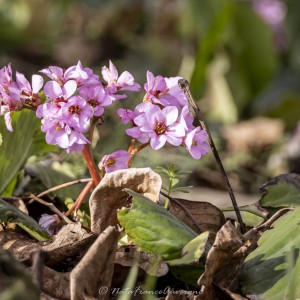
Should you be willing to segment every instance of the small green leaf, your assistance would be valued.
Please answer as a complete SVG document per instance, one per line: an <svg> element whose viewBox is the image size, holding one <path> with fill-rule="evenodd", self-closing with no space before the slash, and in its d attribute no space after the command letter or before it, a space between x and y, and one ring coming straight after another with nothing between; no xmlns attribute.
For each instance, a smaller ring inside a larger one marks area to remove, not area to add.
<svg viewBox="0 0 300 300"><path fill-rule="evenodd" d="M126 232L131 239L146 252L160 255L165 260L175 259L181 257L181 251L185 245L197 236L195 232L179 220L166 209L141 195L128 189L124 189L133 197L131 208L124 208L117 213L118 219L121 225L124 227Z"/></svg>
<svg viewBox="0 0 300 300"><path fill-rule="evenodd" d="M171 184L173 188L175 186L179 183L179 179L177 178L173 178L172 180L172 184Z"/></svg>
<svg viewBox="0 0 300 300"><path fill-rule="evenodd" d="M26 231L32 236L38 240L41 241L47 240L51 239L51 235L50 235L40 227L36 221L34 219L12 205L6 202L0 198L0 222L4 222L15 223L25 230Z"/></svg>
<svg viewBox="0 0 300 300"><path fill-rule="evenodd" d="M241 283L243 292L252 299L285 300L300 298L300 287L299 283L300 273L300 258L299 254L300 244L300 227L299 223L300 217L300 208L298 207L293 211L286 214L275 222L272 229L265 232L258 241L258 248L251 253L246 259L241 274Z"/></svg>
<svg viewBox="0 0 300 300"><path fill-rule="evenodd" d="M295 207L300 205L300 174L289 173L291 174L282 174L276 177L272 180L268 182L261 186L260 191L263 194L258 204L263 207L271 207L275 208L284 207L288 207L290 206Z"/></svg>
<svg viewBox="0 0 300 300"><path fill-rule="evenodd" d="M208 245L207 241L208 241L209 232L204 232L199 235L188 243L188 244L183 247L180 258L172 260L168 260L167 263L171 266L175 266L188 265L195 264L199 263L199 260L202 256L203 255L208 253Z"/></svg>

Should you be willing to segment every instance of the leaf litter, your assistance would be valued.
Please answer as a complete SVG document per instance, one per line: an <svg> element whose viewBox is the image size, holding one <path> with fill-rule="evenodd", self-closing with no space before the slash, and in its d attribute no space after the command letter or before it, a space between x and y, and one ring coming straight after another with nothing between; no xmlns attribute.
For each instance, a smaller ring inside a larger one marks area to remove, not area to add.
<svg viewBox="0 0 300 300"><path fill-rule="evenodd" d="M127 278L130 270L135 265L139 266L135 284L138 285L151 276L156 279L157 286L165 292L164 296L157 299L206 299L246 299L240 292L240 271L248 254L257 248L257 243L263 232L271 229L274 222L291 209L286 208L279 211L264 223L251 229L242 236L237 223L230 220L226 222L223 213L210 203L190 201L179 199L171 200L169 213L181 223L189 227L196 241L186 244L175 258L181 262L174 265L177 271L172 273L174 261L162 258L152 247L144 249L137 243L138 239L129 234L128 245L118 246L119 236L128 226L121 227L118 215L125 209L131 213L134 198L142 196L150 198L157 211L161 179L155 172L148 168L123 170L108 174L94 191L90 199L90 208L92 220L92 231L85 228L79 223L65 224L57 235L47 241L35 241L28 233L16 232L11 229L0 231L1 288L0 292L14 292L18 295L25 289L24 284L31 289L30 299L116 299L109 291L118 288L123 288L121 278ZM196 286L184 282L187 275L192 277L195 273L198 277ZM125 189L131 189L141 194L134 194L130 197ZM19 217L19 208L13 207L14 216ZM106 287L108 291L104 294L99 293L101 287ZM8 264L11 269L9 276L5 268ZM14 223L16 219L6 219L5 222ZM152 219L157 227L161 221ZM172 243L164 245L168 248ZM200 238L204 233L206 237ZM19 299L13 297L7 299Z"/></svg>

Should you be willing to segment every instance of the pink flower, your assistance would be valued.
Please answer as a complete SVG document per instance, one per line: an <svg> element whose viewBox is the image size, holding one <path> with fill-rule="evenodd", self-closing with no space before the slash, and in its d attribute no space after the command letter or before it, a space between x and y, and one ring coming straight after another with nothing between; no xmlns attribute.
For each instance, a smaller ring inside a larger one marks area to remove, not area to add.
<svg viewBox="0 0 300 300"><path fill-rule="evenodd" d="M208 138L208 133L207 135L206 131L200 129L200 127L197 127L186 135L184 142L187 149L189 151L193 158L197 160L201 158L201 157L209 152L209 146L206 142Z"/></svg>
<svg viewBox="0 0 300 300"><path fill-rule="evenodd" d="M42 76L38 75L33 75L32 78L32 82L31 86L29 82L22 73L16 72L16 80L19 90L20 95L19 96L22 102L29 105L36 107L41 104L41 99L39 95L38 94L42 87L44 82Z"/></svg>
<svg viewBox="0 0 300 300"><path fill-rule="evenodd" d="M112 98L108 95L106 93L102 85L97 85L99 86L91 87L84 87L80 88L79 93L93 109L94 115L98 117L102 115L104 111L103 107L108 106L112 104Z"/></svg>
<svg viewBox="0 0 300 300"><path fill-rule="evenodd" d="M0 71L0 85L3 86L10 86L13 80L12 79L12 73L11 64L8 64L8 66L4 66Z"/></svg>
<svg viewBox="0 0 300 300"><path fill-rule="evenodd" d="M147 71L147 82L144 86L145 90L146 90L146 94L144 98L144 102L151 101L152 103L164 106L176 106L179 110L182 105L183 106L187 104L187 100L184 94L181 90L178 85L178 79L181 77L165 78L159 75L155 77L150 71Z"/></svg>
<svg viewBox="0 0 300 300"><path fill-rule="evenodd" d="M147 107L145 113L140 115L134 119L135 124L139 127L141 132L147 133L150 140L150 144L153 149L156 150L160 149L167 142L175 146L179 146L182 142L182 138L185 134L185 131L183 125L177 122L178 114L178 109L174 106L170 106L166 107L161 110L157 105L151 105Z"/></svg>
<svg viewBox="0 0 300 300"><path fill-rule="evenodd" d="M49 233L52 235L56 235L59 231L60 230L62 225L58 215L54 214L55 215L42 214L41 219L40 217L39 223L40 227L44 229Z"/></svg>
<svg viewBox="0 0 300 300"><path fill-rule="evenodd" d="M102 75L104 80L106 81L107 85L106 89L109 94L114 94L119 91L125 91L123 90L132 91L139 91L141 88L139 84L134 81L134 77L127 71L123 72L120 76L118 76L118 72L114 64L110 61L109 62L109 68L105 67L107 66L102 67ZM115 100L116 100L128 97L124 94L120 94L122 95L113 95L115 96Z"/></svg>
<svg viewBox="0 0 300 300"><path fill-rule="evenodd" d="M65 149L69 147L69 135L71 132L71 128L64 123L64 122L54 119L43 118L41 130L46 133L46 142L51 145L57 145L62 148Z"/></svg>
<svg viewBox="0 0 300 300"><path fill-rule="evenodd" d="M99 168L101 169L104 168L107 173L122 169L126 169L128 168L128 164L127 163L130 158L130 154L127 151L123 150L118 150L108 155L106 155L104 156L99 164Z"/></svg>
<svg viewBox="0 0 300 300"><path fill-rule="evenodd" d="M84 84L99 84L99 78L98 76L94 74L92 70L88 68L83 68L83 67L80 61L79 60L76 66L72 66L65 70L59 67L53 66L49 66L49 67L42 70L40 72L46 75L51 79L56 82L61 86L63 86L67 81L71 80L75 80L79 87L80 86Z"/></svg>
<svg viewBox="0 0 300 300"><path fill-rule="evenodd" d="M50 81L45 84L44 89L44 94L53 101L53 104L56 105L60 102L67 102L68 98L70 98L75 92L77 88L77 85L75 80L69 80L62 86L61 86L55 81Z"/></svg>
<svg viewBox="0 0 300 300"><path fill-rule="evenodd" d="M93 115L93 111L90 105L87 104L87 103L82 97L78 96L73 96L65 103L60 103L62 114L62 120L68 125L76 130L80 131L81 132L85 132L89 129L90 121Z"/></svg>

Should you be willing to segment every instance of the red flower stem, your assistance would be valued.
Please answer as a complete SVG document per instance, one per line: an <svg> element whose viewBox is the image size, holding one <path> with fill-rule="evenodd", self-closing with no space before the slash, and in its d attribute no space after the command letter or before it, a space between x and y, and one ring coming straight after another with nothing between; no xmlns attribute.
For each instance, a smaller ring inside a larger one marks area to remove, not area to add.
<svg viewBox="0 0 300 300"><path fill-rule="evenodd" d="M101 180L100 175L98 171L98 168L94 160L88 145L85 145L83 152L84 158L87 164L88 169L93 181L95 186L97 186Z"/></svg>
<svg viewBox="0 0 300 300"><path fill-rule="evenodd" d="M92 180L87 183L87 184L84 188L79 195L77 199L73 205L65 214L65 216L69 216L73 211L77 211L80 207L85 198L94 186L94 181Z"/></svg>
<svg viewBox="0 0 300 300"><path fill-rule="evenodd" d="M141 145L134 149L131 148L134 148L130 146L128 151L130 155L130 158L127 163L129 168L130 168L131 164L131 161L134 156L140 151L146 147L151 143L149 142L146 143Z"/></svg>

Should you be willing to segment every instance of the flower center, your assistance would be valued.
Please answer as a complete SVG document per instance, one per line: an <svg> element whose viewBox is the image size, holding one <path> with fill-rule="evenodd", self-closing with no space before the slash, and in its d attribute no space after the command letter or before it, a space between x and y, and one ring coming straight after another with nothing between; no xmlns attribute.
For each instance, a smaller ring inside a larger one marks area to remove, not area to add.
<svg viewBox="0 0 300 300"><path fill-rule="evenodd" d="M197 141L193 140L192 142L192 146L197 146Z"/></svg>
<svg viewBox="0 0 300 300"><path fill-rule="evenodd" d="M109 158L106 164L108 165L106 166L110 166L114 164L115 163L115 159L111 158Z"/></svg>
<svg viewBox="0 0 300 300"><path fill-rule="evenodd" d="M62 128L60 124L58 122L56 126L56 131L60 131Z"/></svg>
<svg viewBox="0 0 300 300"><path fill-rule="evenodd" d="M95 99L91 99L87 102L93 107L96 107L98 105L98 101Z"/></svg>
<svg viewBox="0 0 300 300"><path fill-rule="evenodd" d="M167 129L167 126L160 121L159 121L154 129L154 131L155 131L157 135L161 135L165 133Z"/></svg>
<svg viewBox="0 0 300 300"><path fill-rule="evenodd" d="M80 107L77 105L73 105L75 106L70 106L68 110L71 114L79 114L80 112Z"/></svg>

